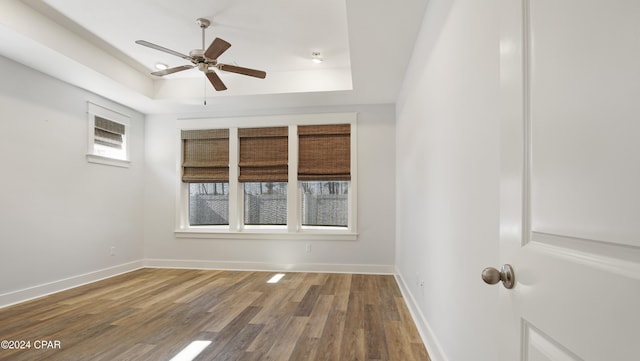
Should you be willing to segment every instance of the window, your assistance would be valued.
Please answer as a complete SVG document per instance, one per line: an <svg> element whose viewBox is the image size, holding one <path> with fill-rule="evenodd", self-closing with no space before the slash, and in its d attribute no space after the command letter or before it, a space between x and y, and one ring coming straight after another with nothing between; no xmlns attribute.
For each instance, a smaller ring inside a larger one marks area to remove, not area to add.
<svg viewBox="0 0 640 361"><path fill-rule="evenodd" d="M229 225L229 129L216 129L214 130L182 130L181 135L183 160L182 165L182 182L189 184L189 224L194 226Z"/></svg>
<svg viewBox="0 0 640 361"><path fill-rule="evenodd" d="M130 122L128 117L124 115L94 104L88 102L88 151L87 158L89 162L98 163L117 166L128 167L129 161L129 151L128 142L129 126Z"/></svg>
<svg viewBox="0 0 640 361"><path fill-rule="evenodd" d="M238 129L239 147L239 163L240 171L238 179L243 185L244 211L243 224L251 226L277 225L286 226L287 220L288 145L288 127L267 127L265 128L244 128Z"/></svg>
<svg viewBox="0 0 640 361"><path fill-rule="evenodd" d="M179 120L178 124L181 136L181 161L182 176L179 185L176 236L212 238L249 238L356 239L356 190L354 186L356 163L355 113L341 113L295 116L219 119L204 120L200 119Z"/></svg>
<svg viewBox="0 0 640 361"><path fill-rule="evenodd" d="M120 159L126 159L125 146L125 125L97 116L94 117L94 154L106 157Z"/></svg>
<svg viewBox="0 0 640 361"><path fill-rule="evenodd" d="M348 192L351 175L351 149L350 124L339 124L335 125L311 125L298 127L299 144L298 149L298 180L301 181L302 197L301 211L302 217L301 226L348 227Z"/></svg>

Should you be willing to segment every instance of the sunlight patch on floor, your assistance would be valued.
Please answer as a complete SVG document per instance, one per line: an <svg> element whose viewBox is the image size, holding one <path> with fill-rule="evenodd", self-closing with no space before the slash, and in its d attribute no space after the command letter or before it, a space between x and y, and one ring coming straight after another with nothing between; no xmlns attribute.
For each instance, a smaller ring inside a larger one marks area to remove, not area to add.
<svg viewBox="0 0 640 361"><path fill-rule="evenodd" d="M192 342L176 355L169 361L191 361L195 359L211 342L211 341L197 340Z"/></svg>
<svg viewBox="0 0 640 361"><path fill-rule="evenodd" d="M277 283L286 275L284 274L277 274L272 277L272 278L267 281L267 283Z"/></svg>

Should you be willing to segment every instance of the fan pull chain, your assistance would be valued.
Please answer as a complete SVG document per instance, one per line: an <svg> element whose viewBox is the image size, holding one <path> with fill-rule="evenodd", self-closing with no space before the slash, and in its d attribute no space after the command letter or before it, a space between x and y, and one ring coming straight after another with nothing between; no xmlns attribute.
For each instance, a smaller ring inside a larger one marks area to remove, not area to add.
<svg viewBox="0 0 640 361"><path fill-rule="evenodd" d="M206 80L202 83L204 84L203 91L203 97L204 101L203 102L205 107L207 105L206 96L207 83Z"/></svg>

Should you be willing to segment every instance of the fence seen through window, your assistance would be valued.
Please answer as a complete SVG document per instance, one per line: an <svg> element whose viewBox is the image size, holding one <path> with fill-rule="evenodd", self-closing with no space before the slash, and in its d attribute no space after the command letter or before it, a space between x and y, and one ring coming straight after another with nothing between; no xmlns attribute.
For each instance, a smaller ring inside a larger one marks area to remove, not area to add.
<svg viewBox="0 0 640 361"><path fill-rule="evenodd" d="M348 199L349 181L306 181L300 182L301 196L301 226L344 227L348 227ZM287 182L250 182L243 183L244 195L244 213L243 221L245 225L287 225ZM189 183L189 223L194 226L229 225L229 183L221 182L217 183Z"/></svg>

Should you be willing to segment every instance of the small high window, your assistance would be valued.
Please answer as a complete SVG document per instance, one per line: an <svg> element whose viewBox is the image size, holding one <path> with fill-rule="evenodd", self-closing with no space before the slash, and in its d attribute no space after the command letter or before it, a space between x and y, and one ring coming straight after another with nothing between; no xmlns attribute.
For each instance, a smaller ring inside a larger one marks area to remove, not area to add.
<svg viewBox="0 0 640 361"><path fill-rule="evenodd" d="M88 102L88 151L87 158L89 162L126 167L128 167L129 161L129 154L128 139L130 120L127 116L94 104Z"/></svg>

